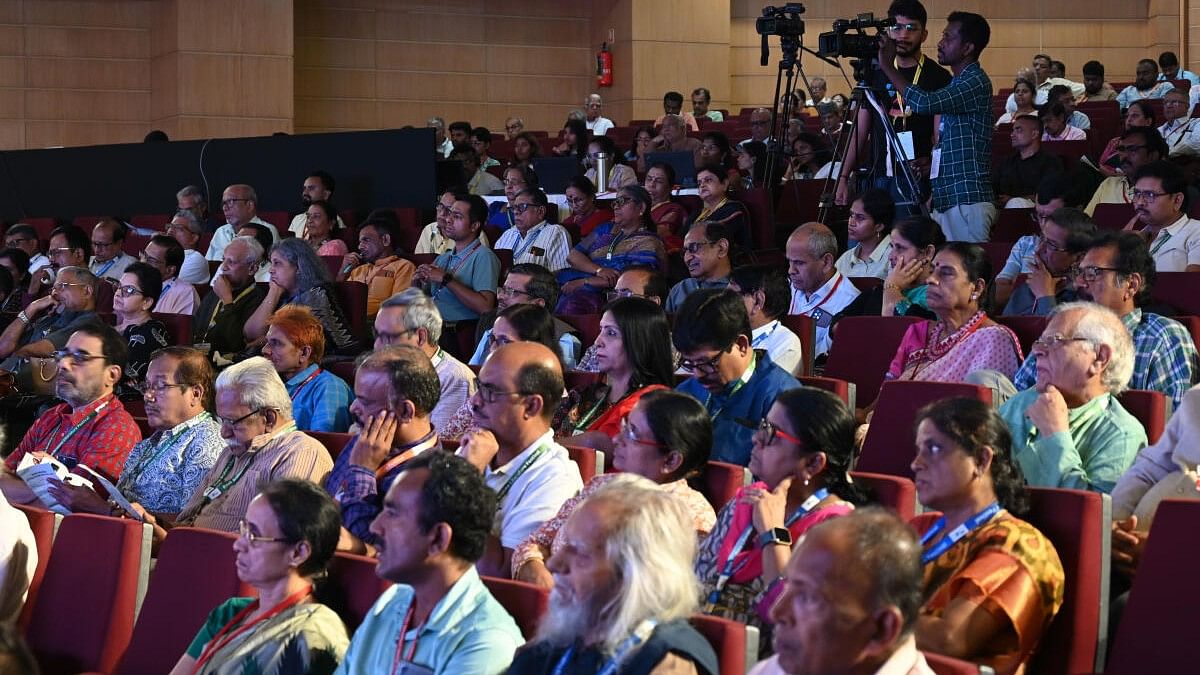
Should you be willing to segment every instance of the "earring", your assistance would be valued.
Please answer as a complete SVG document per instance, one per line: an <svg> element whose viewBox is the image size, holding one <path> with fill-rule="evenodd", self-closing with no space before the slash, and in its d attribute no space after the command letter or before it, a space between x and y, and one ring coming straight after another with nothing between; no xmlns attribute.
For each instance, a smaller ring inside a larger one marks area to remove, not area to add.
<svg viewBox="0 0 1200 675"><path fill-rule="evenodd" d="M809 478L805 478L803 482L803 484L805 487L809 486L810 482L810 480Z"/></svg>

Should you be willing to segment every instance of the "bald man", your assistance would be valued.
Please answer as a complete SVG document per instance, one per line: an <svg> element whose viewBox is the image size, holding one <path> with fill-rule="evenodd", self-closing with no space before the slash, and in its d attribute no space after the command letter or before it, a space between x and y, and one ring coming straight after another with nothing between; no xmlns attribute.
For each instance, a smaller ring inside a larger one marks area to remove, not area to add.
<svg viewBox="0 0 1200 675"><path fill-rule="evenodd" d="M821 223L809 222L799 227L789 236L785 248L789 277L792 287L792 299L789 314L801 314L813 318L816 323L815 357L827 353L831 346L830 329L833 316L837 314L860 294L858 288L836 269L835 262L838 256L837 240L831 230Z"/></svg>
<svg viewBox="0 0 1200 675"><path fill-rule="evenodd" d="M477 564L480 574L509 578L512 550L545 521L555 516L562 504L583 487L578 468L563 447L554 442L550 421L565 388L559 358L543 345L533 342L517 342L498 348L484 364L478 375L478 388L469 401L476 428L462 436L458 452L483 473L487 485L498 492L498 510L483 558Z"/></svg>

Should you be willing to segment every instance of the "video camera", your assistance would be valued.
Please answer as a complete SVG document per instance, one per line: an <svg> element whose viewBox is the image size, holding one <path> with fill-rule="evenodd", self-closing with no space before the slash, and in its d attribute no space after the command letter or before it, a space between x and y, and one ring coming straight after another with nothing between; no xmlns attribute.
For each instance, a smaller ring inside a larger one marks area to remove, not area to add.
<svg viewBox="0 0 1200 675"><path fill-rule="evenodd" d="M805 33L805 25L803 20L798 17L806 11L802 3L788 3L782 7L768 6L763 8L761 17L756 19L756 30L758 34L764 36L774 35L783 38L797 38Z"/></svg>
<svg viewBox="0 0 1200 675"><path fill-rule="evenodd" d="M839 19L834 21L831 31L818 35L818 52L820 56L830 58L845 58L869 60L877 55L879 47L879 38L882 33L895 25L894 19L888 18L876 19L873 13L862 13L855 19ZM876 29L874 34L867 34L867 29Z"/></svg>

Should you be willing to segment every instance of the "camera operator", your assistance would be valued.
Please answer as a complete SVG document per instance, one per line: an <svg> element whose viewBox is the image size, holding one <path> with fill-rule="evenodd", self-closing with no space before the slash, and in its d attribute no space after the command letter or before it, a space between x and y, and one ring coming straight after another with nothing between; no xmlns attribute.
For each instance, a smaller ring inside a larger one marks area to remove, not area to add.
<svg viewBox="0 0 1200 675"><path fill-rule="evenodd" d="M997 216L990 174L992 125L994 120L991 106L992 82L979 64L979 56L990 40L990 27L984 17L974 13L955 11L950 14L937 49L939 63L952 69L953 77L948 85L933 93L911 83L896 69L897 42L886 35L880 36L879 66L915 114L940 114L938 143L931 154L932 216L941 226L948 241L987 242L991 227Z"/></svg>
<svg viewBox="0 0 1200 675"><path fill-rule="evenodd" d="M891 155L879 116L865 103L858 110L857 119L837 186L836 203L842 206L848 205L852 195L872 187L889 191L897 205L897 215L918 215L920 210L917 204L904 205L895 160ZM916 84L928 93L948 85L952 77L947 70L922 53L922 46L928 37L926 9L919 0L895 0L888 9L888 17L895 25L887 32L897 47L893 66L907 82ZM915 197L922 200L930 194L928 176L937 115L914 114L904 97L880 70L872 70L867 83L903 143L912 148L914 173L919 182L920 194ZM862 182L852 186L854 168L864 166ZM906 133L912 142L906 142Z"/></svg>

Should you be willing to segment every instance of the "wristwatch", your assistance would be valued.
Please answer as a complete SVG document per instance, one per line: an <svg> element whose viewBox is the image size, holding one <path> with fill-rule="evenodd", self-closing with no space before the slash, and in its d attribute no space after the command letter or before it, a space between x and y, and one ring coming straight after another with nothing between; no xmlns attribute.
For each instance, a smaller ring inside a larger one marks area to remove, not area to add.
<svg viewBox="0 0 1200 675"><path fill-rule="evenodd" d="M759 535L758 542L759 548L764 548L769 545L782 545L790 547L792 544L792 538L789 530L781 527L776 527L768 530Z"/></svg>

